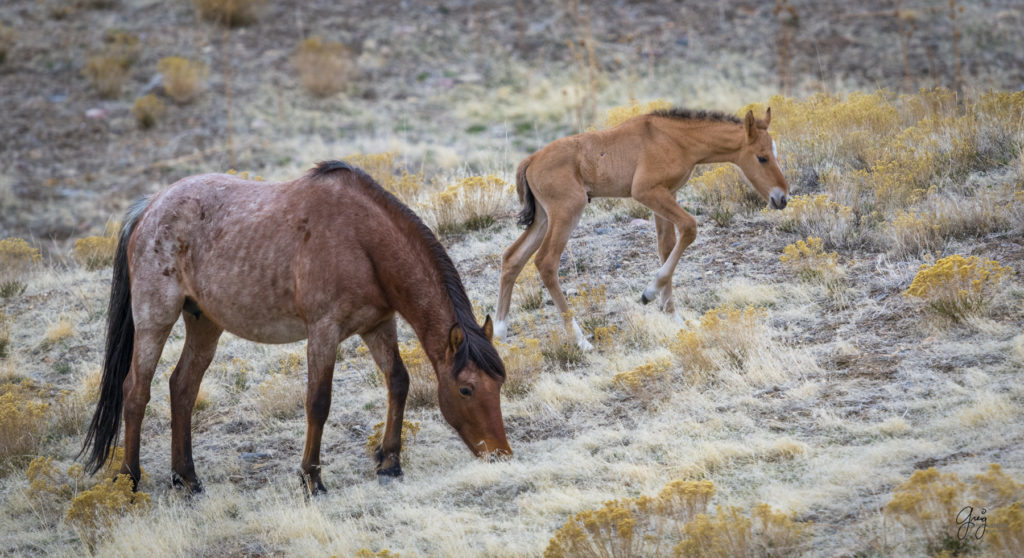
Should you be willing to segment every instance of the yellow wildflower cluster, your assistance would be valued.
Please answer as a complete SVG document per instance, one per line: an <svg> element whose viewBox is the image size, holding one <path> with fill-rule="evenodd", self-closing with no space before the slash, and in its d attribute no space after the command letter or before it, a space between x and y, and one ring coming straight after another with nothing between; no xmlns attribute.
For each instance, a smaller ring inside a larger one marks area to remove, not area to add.
<svg viewBox="0 0 1024 558"><path fill-rule="evenodd" d="M678 536L682 531L682 526L704 511L715 490L712 481L677 481L669 482L655 498L645 496L606 502L600 509L584 511L573 516L560 528L556 531L544 553L544 558L562 558L588 556L656 556L665 554L672 535Z"/></svg>
<svg viewBox="0 0 1024 558"><path fill-rule="evenodd" d="M47 404L35 401L27 389L18 384L1 384L0 389L0 467L15 463L24 459L38 448L47 425Z"/></svg>
<svg viewBox="0 0 1024 558"><path fill-rule="evenodd" d="M108 222L104 235L84 237L75 241L72 254L75 260L88 270L92 271L111 266L113 262L119 237L120 223L116 222Z"/></svg>
<svg viewBox="0 0 1024 558"><path fill-rule="evenodd" d="M277 362L267 371L271 374L278 374L292 376L297 376L302 374L305 370L304 361L305 363L305 354L295 351L289 351L275 361Z"/></svg>
<svg viewBox="0 0 1024 558"><path fill-rule="evenodd" d="M657 110L666 110L672 107L671 102L661 98L644 103L638 103L635 99L631 99L629 105L611 108L606 114L603 127L612 128L633 117L650 113Z"/></svg>
<svg viewBox="0 0 1024 558"><path fill-rule="evenodd" d="M479 230L493 224L495 218L501 215L508 202L510 186L496 174L487 176L470 176L450 185L434 196L425 204L425 208L432 217L436 230L441 233L454 232L464 229Z"/></svg>
<svg viewBox="0 0 1024 558"><path fill-rule="evenodd" d="M324 41L320 36L314 35L302 41L297 48L292 61L299 72L300 82L311 93L317 96L323 97L331 95L343 90L351 78L355 66L352 55L344 45L338 42Z"/></svg>
<svg viewBox="0 0 1024 558"><path fill-rule="evenodd" d="M992 296L1002 281L1011 275L1012 270L993 260L982 259L977 256L964 257L960 255L953 255L938 260L934 265L922 264L908 289L903 292L904 296L920 299L927 303L932 310L955 320L959 320L971 314L977 313L987 308Z"/></svg>
<svg viewBox="0 0 1024 558"><path fill-rule="evenodd" d="M367 437L366 448L367 452L372 455L382 444L385 426L385 422L379 422L373 428L373 432ZM402 446L406 446L407 440L414 439L421 429L419 421L409 421L403 420L400 436Z"/></svg>
<svg viewBox="0 0 1024 558"><path fill-rule="evenodd" d="M135 514L147 511L151 505L148 493L133 491L132 482L128 475L123 474L117 476L113 482L102 482L74 497L65 517L85 539L94 543L103 531L112 527L126 514Z"/></svg>
<svg viewBox="0 0 1024 558"><path fill-rule="evenodd" d="M764 327L761 321L764 315L763 310L748 306L744 309L728 306L722 306L710 310L703 315L697 329L680 331L669 347L686 370L701 376L724 362L738 367L743 365L750 350L755 349L761 342L765 335Z"/></svg>
<svg viewBox="0 0 1024 558"><path fill-rule="evenodd" d="M885 514L904 526L913 538L920 538L931 555L943 548L958 546L967 553L972 545L983 545L986 555L1001 556L1019 556L1024 546L1024 486L1004 473L998 464L991 464L986 472L973 477L970 482L964 482L954 473L942 473L934 468L915 471L908 480L897 487L892 499L885 507ZM987 514L985 531L978 537L979 521L963 522L964 514L979 516L983 508Z"/></svg>
<svg viewBox="0 0 1024 558"><path fill-rule="evenodd" d="M203 63L176 56L161 58L157 64L157 68L161 75L164 91L178 103L187 103L193 100L201 91L204 83L209 74L209 68Z"/></svg>
<svg viewBox="0 0 1024 558"><path fill-rule="evenodd" d="M382 187L396 196L407 205L412 204L421 191L423 184L423 175L410 173L405 169L396 175L397 165L395 159L398 153L392 151L373 154L356 154L349 156L345 159L350 164L363 170L376 181Z"/></svg>
<svg viewBox="0 0 1024 558"><path fill-rule="evenodd" d="M20 238L12 237L0 240L0 297L6 298L21 294L26 287L25 281L28 275L35 267L41 259L39 251Z"/></svg>
<svg viewBox="0 0 1024 558"><path fill-rule="evenodd" d="M796 272L799 277L806 280L821 280L827 282L835 280L841 274L838 265L838 254L834 252L825 252L823 248L823 241L817 237L808 237L806 241L802 240L786 246L780 260Z"/></svg>

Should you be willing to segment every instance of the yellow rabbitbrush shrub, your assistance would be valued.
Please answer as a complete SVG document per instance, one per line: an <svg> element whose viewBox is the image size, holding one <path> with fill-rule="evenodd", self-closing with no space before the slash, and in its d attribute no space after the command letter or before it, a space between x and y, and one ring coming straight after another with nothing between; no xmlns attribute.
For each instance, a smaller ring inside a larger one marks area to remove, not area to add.
<svg viewBox="0 0 1024 558"><path fill-rule="evenodd" d="M19 295L24 292L28 275L35 269L41 259L38 249L31 247L24 239L13 237L0 240L0 297L5 298Z"/></svg>
<svg viewBox="0 0 1024 558"><path fill-rule="evenodd" d="M658 556L667 554L671 538L679 538L686 523L704 511L715 490L712 481L677 481L669 482L656 497L643 496L607 502L600 509L581 512L573 516L555 532L544 554L544 558L563 558L617 556Z"/></svg>
<svg viewBox="0 0 1024 558"><path fill-rule="evenodd" d="M955 473L942 473L934 468L915 471L907 481L898 486L883 512L905 528L909 539L921 543L929 555L950 554L957 555L971 553L980 548L986 556L1017 557L1024 551L1024 485L1007 476L998 464L991 464L986 472L975 476L968 482L964 482ZM984 524L976 521L973 526L964 523L962 514L987 515L982 533L977 530Z"/></svg>
<svg viewBox="0 0 1024 558"><path fill-rule="evenodd" d="M319 36L314 35L301 42L297 48L292 60L299 73L301 83L309 92L317 96L324 97L337 93L343 90L353 74L354 66L351 54L343 44L336 42L325 41Z"/></svg>
<svg viewBox="0 0 1024 558"><path fill-rule="evenodd" d="M133 491L131 478L125 474L121 474L112 481L102 482L74 497L66 515L67 520L87 543L94 544L104 532L114 526L125 514L137 514L147 511L151 505L148 493Z"/></svg>
<svg viewBox="0 0 1024 558"><path fill-rule="evenodd" d="M383 188L393 194L407 205L412 205L423 188L423 173L414 174L405 169L399 169L395 159L398 153L391 151L382 153L368 154L354 154L344 158L348 163L363 170Z"/></svg>
<svg viewBox="0 0 1024 558"><path fill-rule="evenodd" d="M80 490L85 488L87 478L82 466L78 464L71 464L64 473L54 464L51 457L40 456L32 460L26 470L26 477L30 483L26 495L36 510L53 519L64 515L68 504Z"/></svg>
<svg viewBox="0 0 1024 558"><path fill-rule="evenodd" d="M604 127L608 128L612 128L633 117L650 113L659 110L667 110L672 108L671 102L661 98L644 103L638 103L635 99L631 99L629 105L617 107L608 110L605 117L604 123Z"/></svg>
<svg viewBox="0 0 1024 558"><path fill-rule="evenodd" d="M689 188L704 207L716 224L723 227L728 225L735 214L748 213L765 206L764 200L746 181L736 167L730 164L716 166L692 179L688 183Z"/></svg>
<svg viewBox="0 0 1024 558"><path fill-rule="evenodd" d="M710 379L706 374L714 369L727 365L742 367L750 351L762 346L767 337L767 331L761 321L765 311L749 306L742 310L731 306L722 306L710 310L703 315L697 329L680 331L669 347L688 373L698 378Z"/></svg>
<svg viewBox="0 0 1024 558"><path fill-rule="evenodd" d="M89 271L93 271L111 266L114 260L120 229L120 222L109 222L106 227L105 234L101 236L90 236L75 240L72 254L75 260Z"/></svg>
<svg viewBox="0 0 1024 558"><path fill-rule="evenodd" d="M201 91L205 81L209 74L209 68L203 63L179 57L166 57L158 61L157 67L162 77L165 92L178 103L187 103L193 100Z"/></svg>
<svg viewBox="0 0 1024 558"><path fill-rule="evenodd" d="M1012 274L1012 270L993 260L982 259L977 256L964 257L960 255L953 255L938 260L934 265L922 264L908 289L903 293L905 297L919 299L927 303L929 309L955 321L959 321L971 315L983 313L989 306L991 299L1002 282Z"/></svg>
<svg viewBox="0 0 1024 558"><path fill-rule="evenodd" d="M448 186L444 190L433 196L425 203L425 209L432 219L436 231L441 234L456 232L464 229L479 230L487 227L494 223L495 219L503 214L510 198L511 186L495 175L487 176L470 176Z"/></svg>
<svg viewBox="0 0 1024 558"><path fill-rule="evenodd" d="M23 464L38 448L47 427L47 404L35 401L26 388L17 384L2 384L0 388L0 473L6 471L9 466Z"/></svg>
<svg viewBox="0 0 1024 558"><path fill-rule="evenodd" d="M851 208L833 201L828 194L819 194L804 196L793 196L783 211L765 210L770 219L778 223L779 229L786 232L794 232L823 239L830 246L844 246L849 240L855 224L855 218Z"/></svg>
<svg viewBox="0 0 1024 558"><path fill-rule="evenodd" d="M827 283L834 281L840 277L841 271L838 266L838 254L834 252L824 252L823 243L819 237L808 237L806 241L802 240L786 246L780 260L796 273L799 278L809 281L821 281Z"/></svg>
<svg viewBox="0 0 1024 558"><path fill-rule="evenodd" d="M699 557L718 558L792 556L800 555L811 524L794 520L792 516L775 511L767 504L759 504L752 509L748 518L738 507L719 507L714 517L702 513L685 526L686 539L673 549L676 557Z"/></svg>
<svg viewBox="0 0 1024 558"><path fill-rule="evenodd" d="M366 445L366 449L369 454L373 455L376 450L380 448L384 436L385 422L379 422L373 428L373 430L367 439ZM406 446L407 440L414 439L421 429L419 421L409 421L403 420L400 436L402 447Z"/></svg>
<svg viewBox="0 0 1024 558"><path fill-rule="evenodd" d="M649 399L663 399L671 396L671 390L667 388L671 363L670 359L664 358L662 359L652 360L627 371L616 374L612 379L612 384L618 389L636 398Z"/></svg>

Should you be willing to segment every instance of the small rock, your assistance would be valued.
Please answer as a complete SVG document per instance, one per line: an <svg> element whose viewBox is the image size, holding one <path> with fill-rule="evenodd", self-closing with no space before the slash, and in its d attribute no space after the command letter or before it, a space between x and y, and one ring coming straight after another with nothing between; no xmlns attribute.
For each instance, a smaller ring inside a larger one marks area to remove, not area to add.
<svg viewBox="0 0 1024 558"><path fill-rule="evenodd" d="M90 119L99 120L106 118L107 114L106 110L99 108L94 107L89 109L85 112L85 116Z"/></svg>
<svg viewBox="0 0 1024 558"><path fill-rule="evenodd" d="M644 219L633 219L630 223L631 226L648 226L650 222Z"/></svg>
<svg viewBox="0 0 1024 558"><path fill-rule="evenodd" d="M595 234L602 235L607 234L612 232L612 229L608 227L600 227L595 230Z"/></svg>

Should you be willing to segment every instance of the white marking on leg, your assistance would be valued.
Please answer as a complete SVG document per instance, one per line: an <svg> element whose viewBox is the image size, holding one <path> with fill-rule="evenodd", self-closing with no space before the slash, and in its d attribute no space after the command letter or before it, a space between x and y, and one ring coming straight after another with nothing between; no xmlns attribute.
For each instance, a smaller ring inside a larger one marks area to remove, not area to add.
<svg viewBox="0 0 1024 558"><path fill-rule="evenodd" d="M495 339L501 340L505 338L507 334L507 323L505 320L501 320L494 323L494 327L493 334Z"/></svg>
<svg viewBox="0 0 1024 558"><path fill-rule="evenodd" d="M583 331L579 325L575 318L572 318L572 327L578 347L585 351L593 350L593 345L587 341Z"/></svg>
<svg viewBox="0 0 1024 558"><path fill-rule="evenodd" d="M772 139L772 148L773 156L776 160L778 159L777 148L776 143L774 139Z"/></svg>

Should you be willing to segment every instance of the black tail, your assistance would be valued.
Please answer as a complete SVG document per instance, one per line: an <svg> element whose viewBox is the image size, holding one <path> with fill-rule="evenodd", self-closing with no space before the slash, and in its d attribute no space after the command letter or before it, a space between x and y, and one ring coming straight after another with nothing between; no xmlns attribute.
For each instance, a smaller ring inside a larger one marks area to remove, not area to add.
<svg viewBox="0 0 1024 558"><path fill-rule="evenodd" d="M122 387L131 365L135 331L131 307L130 281L127 254L129 241L139 219L149 200L144 198L135 202L129 210L122 226L113 264L113 274L109 304L106 344L99 399L79 456L88 451L87 470L93 475L108 461L119 434L123 401Z"/></svg>
<svg viewBox="0 0 1024 558"><path fill-rule="evenodd" d="M516 176L517 186L517 191L522 207L521 211L517 214L517 221L519 225L528 227L534 223L536 212L536 201L527 181L526 176L526 171L532 157L528 157L519 165Z"/></svg>

